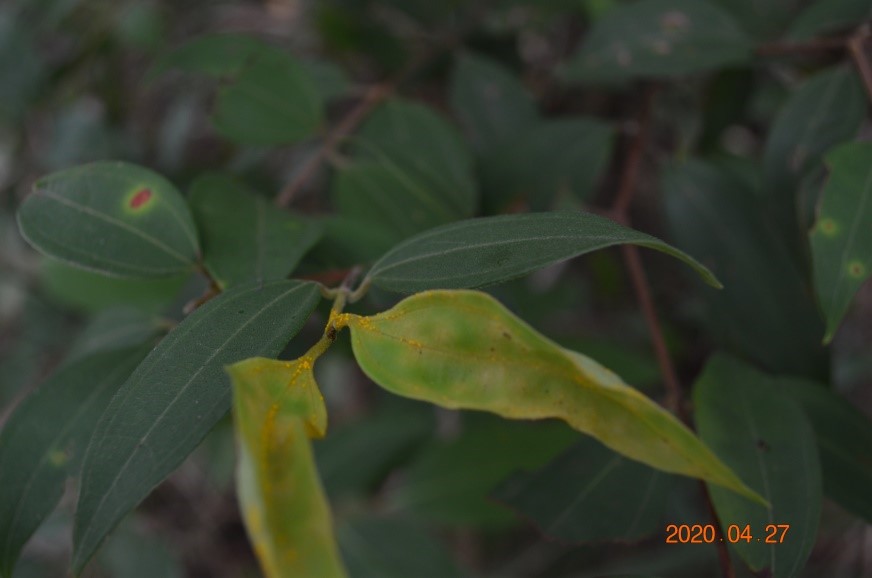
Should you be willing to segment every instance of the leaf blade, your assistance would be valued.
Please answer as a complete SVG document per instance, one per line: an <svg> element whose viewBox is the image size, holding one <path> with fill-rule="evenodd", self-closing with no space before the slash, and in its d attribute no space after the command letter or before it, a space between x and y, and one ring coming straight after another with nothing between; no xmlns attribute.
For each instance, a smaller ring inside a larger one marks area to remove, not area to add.
<svg viewBox="0 0 872 578"><path fill-rule="evenodd" d="M364 372L380 386L399 395L423 400L452 409L475 409L494 413L510 419L560 418L576 430L593 436L617 452L664 471L708 479L757 500L763 500L745 485L681 423L642 394L623 383L616 375L584 356L563 349L531 329L491 297L476 291L432 291L411 296L390 310L370 318L344 314L336 322L351 327L353 352Z"/></svg>
<svg viewBox="0 0 872 578"><path fill-rule="evenodd" d="M432 289L475 288L515 278L545 266L599 249L623 243L633 244L658 250L679 258L697 271L708 284L719 287L718 281L705 267L686 254L649 235L626 228L608 219L587 213L564 212L500 216L466 220L441 226L413 237L393 248L374 264L367 276L376 285L385 289L407 293Z"/></svg>
<svg viewBox="0 0 872 578"><path fill-rule="evenodd" d="M88 164L51 174L37 181L32 192L20 206L17 216L22 235L38 250L73 265L110 275L133 277L161 277L192 270L199 253L195 226L186 205L174 186L161 176L147 169L127 163L106 161Z"/></svg>
<svg viewBox="0 0 872 578"><path fill-rule="evenodd" d="M278 281L258 286L251 285L227 291L194 312L165 337L124 385L101 417L85 459L74 530L74 570L80 572L107 533L188 455L230 407L230 389L224 378L223 365L255 355L276 355L290 338L297 333L320 298L316 284L308 282ZM175 359L176 368L164 365L167 359ZM161 451L159 456L152 444Z"/></svg>
<svg viewBox="0 0 872 578"><path fill-rule="evenodd" d="M234 391L233 411L239 452L237 472L238 494L247 529L264 572L270 578L307 576L341 577L345 575L333 535L330 510L316 470L309 437L323 437L326 431L327 417L325 404L312 374L314 358L304 357L291 362L259 358L248 359L227 367Z"/></svg>

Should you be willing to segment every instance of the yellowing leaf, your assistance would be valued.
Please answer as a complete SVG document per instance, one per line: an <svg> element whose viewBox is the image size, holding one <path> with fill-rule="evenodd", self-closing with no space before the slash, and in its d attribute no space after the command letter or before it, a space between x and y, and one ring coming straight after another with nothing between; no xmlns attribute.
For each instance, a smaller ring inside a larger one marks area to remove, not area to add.
<svg viewBox="0 0 872 578"><path fill-rule="evenodd" d="M312 372L313 357L305 356L291 363L255 357L227 367L232 380L234 397L233 408L238 446L237 491L246 526L259 561L268 578L315 576L328 578L345 576L333 535L331 515L314 463L309 437L323 437L326 430L327 418L326 409Z"/></svg>
<svg viewBox="0 0 872 578"><path fill-rule="evenodd" d="M390 392L447 407L488 411L513 419L559 418L580 432L589 434L617 452L661 470L700 478L730 489L762 503L766 501L750 489L683 424L644 395L623 383L618 376L585 356L564 349L533 330L491 297L481 292L444 290L420 293L405 299L392 309L369 318L344 313L336 318L337 328L347 324L351 329L353 350L359 364L370 378Z"/></svg>

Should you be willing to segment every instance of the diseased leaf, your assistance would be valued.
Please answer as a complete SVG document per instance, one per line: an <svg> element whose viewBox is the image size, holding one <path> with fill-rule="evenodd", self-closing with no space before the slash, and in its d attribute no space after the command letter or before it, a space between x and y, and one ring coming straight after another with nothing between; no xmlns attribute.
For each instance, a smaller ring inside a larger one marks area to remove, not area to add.
<svg viewBox="0 0 872 578"><path fill-rule="evenodd" d="M582 117L570 117L538 122L527 127L514 138L492 151L482 162L483 189L487 201L498 208L520 199L525 200L533 210L549 210L561 194L589 201L596 188L597 182L611 155L614 138L614 128L599 120Z"/></svg>
<svg viewBox="0 0 872 578"><path fill-rule="evenodd" d="M467 528L474 527L497 529L511 525L515 521L512 515L489 499L489 493L510 474L520 468L526 469L540 467L579 438L578 433L558 422L519 423L484 414L464 414L460 433L455 439L435 441L419 450L415 458L404 470L403 478L389 498L389 508L429 522Z"/></svg>
<svg viewBox="0 0 872 578"><path fill-rule="evenodd" d="M219 90L213 115L213 123L219 132L235 142L252 145L273 145L294 143L314 135L323 120L324 106L317 86L301 65L289 56L277 50L258 50L247 62L234 81Z"/></svg>
<svg viewBox="0 0 872 578"><path fill-rule="evenodd" d="M822 196L818 219L810 235L816 287L819 304L823 311L827 327L823 342L828 342L832 339L856 292L872 274L872 142L844 144L826 157L831 172Z"/></svg>
<svg viewBox="0 0 872 578"><path fill-rule="evenodd" d="M535 102L515 75L497 62L485 57L466 52L458 58L451 83L451 105L478 150L486 151L502 144L505 140L517 137L521 131L538 120L538 113Z"/></svg>
<svg viewBox="0 0 872 578"><path fill-rule="evenodd" d="M642 0L630 4L614 6L602 19L597 21L566 71L567 79L591 83L616 82L638 77L667 77L680 76L747 62L752 54L752 43L729 14L705 0Z"/></svg>
<svg viewBox="0 0 872 578"><path fill-rule="evenodd" d="M866 101L862 86L854 70L847 66L838 66L815 74L795 90L781 109L772 126L764 154L764 177L770 193L780 199L793 196L800 179L808 168L819 162L823 154L833 146L849 139L857 133L866 113ZM795 218L795 205L782 203L775 210L788 213L791 218Z"/></svg>
<svg viewBox="0 0 872 578"><path fill-rule="evenodd" d="M448 208L455 219L472 216L477 206L477 192L473 169L473 155L458 130L429 108L420 104L394 99L381 106L368 118L355 138L353 150L359 160L374 161L388 168L395 176L408 182L408 187L416 189L419 197L430 197L441 206Z"/></svg>
<svg viewBox="0 0 872 578"><path fill-rule="evenodd" d="M93 163L54 173L37 181L32 192L24 201L17 212L21 233L35 248L48 255L77 266L110 275L133 277L150 277L169 276L192 270L199 253L195 226L184 200L172 184L157 173L129 163L108 161Z"/></svg>
<svg viewBox="0 0 872 578"><path fill-rule="evenodd" d="M73 567L77 573L81 571L108 532L158 484L182 462L230 407L230 389L222 369L224 365L257 355L277 355L283 347L301 328L320 298L317 284L291 281L276 281L228 290L196 310L167 335L126 382L101 416L84 461L81 486L75 520Z"/></svg>
<svg viewBox="0 0 872 578"><path fill-rule="evenodd" d="M599 249L620 244L632 244L659 250L682 260L693 268L712 286L720 286L714 276L703 266L686 254L649 235L624 227L606 218L583 212L549 212L480 218L467 220L438 227L415 236L395 247L377 261L368 275L374 284L385 289L407 293L437 288L474 288L509 280L549 265Z"/></svg>
<svg viewBox="0 0 872 578"><path fill-rule="evenodd" d="M584 438L544 467L532 472L519 472L506 480L491 495L533 522L541 532L547 536L570 542L614 540L625 542L638 540L662 530L666 501L674 481L673 477L617 454L590 438Z"/></svg>
<svg viewBox="0 0 872 578"><path fill-rule="evenodd" d="M15 410L0 433L0 577L12 577L13 568L23 546L57 504L63 493L64 485L68 477L77 475L85 448L99 416L113 395L145 356L149 348L138 347L93 354L68 364L48 379Z"/></svg>
<svg viewBox="0 0 872 578"><path fill-rule="evenodd" d="M233 410L238 451L237 476L237 492L248 532L262 568L268 578L324 577L345 576L333 534L330 510L318 477L308 437L321 438L326 433L327 419L326 408L312 371L314 358L306 356L291 362L252 357L227 368L233 384Z"/></svg>
<svg viewBox="0 0 872 578"><path fill-rule="evenodd" d="M447 548L438 542L421 526L403 519L369 517L352 519L338 528L338 537L342 554L352 578L462 578L468 576L456 564Z"/></svg>
<svg viewBox="0 0 872 578"><path fill-rule="evenodd" d="M806 276L789 249L785 239L777 234L765 211L760 194L722 168L697 160L692 160L666 171L661 185L666 201L666 212L671 237L678 247L693 251L725 283L722 292L700 287L705 306L705 321L709 332L720 346L752 360L771 371L789 374L822 377L828 374L828 354L821 345L823 326L807 285Z"/></svg>
<svg viewBox="0 0 872 578"><path fill-rule="evenodd" d="M214 173L199 177L192 186L190 197L191 208L201 232L205 266L222 288L252 281L260 282L284 278L292 272L303 256L317 241L320 235L320 226L272 206L266 199L249 190L245 184L229 176Z"/></svg>
<svg viewBox="0 0 872 578"><path fill-rule="evenodd" d="M367 376L390 392L450 408L483 410L513 419L559 418L577 430L590 435L617 452L661 470L705 479L757 500L763 500L751 490L678 420L639 392L624 384L617 376L590 359L562 348L540 335L488 295L474 291L430 291L407 298L390 310L368 318L346 313L337 319L337 327L346 324L351 328L353 353Z"/></svg>
<svg viewBox="0 0 872 578"><path fill-rule="evenodd" d="M709 490L724 533L730 525L750 526L752 539L730 544L755 572L766 570L775 578L796 576L803 567L815 541L821 509L821 472L813 431L803 412L795 402L778 392L773 379L734 359L719 354L710 360L695 385L693 397L699 434L733 468L771 503L770 509L710 484ZM789 524L785 540L775 543L766 543L767 525Z"/></svg>
<svg viewBox="0 0 872 578"><path fill-rule="evenodd" d="M808 417L815 432L819 449L824 490L827 495L849 511L872 523L872 494L869 490L872 485L872 420L846 400L821 384L789 378L782 378L777 381L783 394L799 402Z"/></svg>

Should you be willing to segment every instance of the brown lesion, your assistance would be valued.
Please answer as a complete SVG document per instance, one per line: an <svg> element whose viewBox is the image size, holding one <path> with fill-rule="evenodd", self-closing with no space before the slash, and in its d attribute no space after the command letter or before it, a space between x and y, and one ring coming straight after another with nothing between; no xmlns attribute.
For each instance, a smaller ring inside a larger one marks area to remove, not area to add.
<svg viewBox="0 0 872 578"><path fill-rule="evenodd" d="M153 196L152 190L145 188L136 192L130 199L128 204L131 209L139 209L150 202Z"/></svg>

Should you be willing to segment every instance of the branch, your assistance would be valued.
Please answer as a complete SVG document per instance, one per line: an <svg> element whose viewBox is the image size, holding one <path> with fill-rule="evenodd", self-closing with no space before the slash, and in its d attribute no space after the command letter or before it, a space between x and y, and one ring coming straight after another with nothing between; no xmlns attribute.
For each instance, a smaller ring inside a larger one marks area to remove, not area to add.
<svg viewBox="0 0 872 578"><path fill-rule="evenodd" d="M872 26L865 24L859 28L855 34L849 39L847 45L853 61L860 75L870 101L872 101L872 65L866 53L865 48L866 41L872 36Z"/></svg>
<svg viewBox="0 0 872 578"><path fill-rule="evenodd" d="M847 39L843 37L823 37L801 42L771 42L760 44L755 51L758 56L767 56L800 55L844 50L846 47Z"/></svg>

